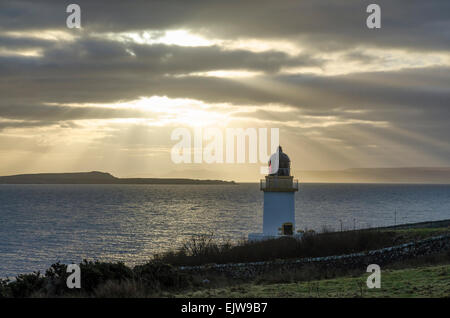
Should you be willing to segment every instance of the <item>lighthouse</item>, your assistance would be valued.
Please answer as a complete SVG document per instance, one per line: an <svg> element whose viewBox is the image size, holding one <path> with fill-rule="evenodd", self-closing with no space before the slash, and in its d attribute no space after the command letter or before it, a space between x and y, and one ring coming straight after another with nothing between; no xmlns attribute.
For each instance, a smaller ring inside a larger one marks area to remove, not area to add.
<svg viewBox="0 0 450 318"><path fill-rule="evenodd" d="M264 179L260 181L260 190L263 191L264 199L263 222L263 233L252 233L248 235L249 240L257 240L268 239L286 236L297 236L295 233L295 194L298 190L298 180L294 180L293 176L290 175L290 160L287 154L282 151L282 147L280 145L275 153L271 156L269 162L269 173Z"/></svg>

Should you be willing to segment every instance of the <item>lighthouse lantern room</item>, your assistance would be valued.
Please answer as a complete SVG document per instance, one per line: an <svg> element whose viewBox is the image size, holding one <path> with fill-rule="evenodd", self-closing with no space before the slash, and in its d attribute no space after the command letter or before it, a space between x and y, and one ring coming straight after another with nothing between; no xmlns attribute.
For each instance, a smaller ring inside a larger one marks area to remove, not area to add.
<svg viewBox="0 0 450 318"><path fill-rule="evenodd" d="M260 181L260 190L263 191L264 197L263 224L263 233L252 233L248 235L249 240L259 240L268 239L286 236L299 236L295 232L295 194L298 190L298 180L295 180L290 174L290 158L282 150L280 145L275 153L271 156L269 162L269 173L264 179Z"/></svg>

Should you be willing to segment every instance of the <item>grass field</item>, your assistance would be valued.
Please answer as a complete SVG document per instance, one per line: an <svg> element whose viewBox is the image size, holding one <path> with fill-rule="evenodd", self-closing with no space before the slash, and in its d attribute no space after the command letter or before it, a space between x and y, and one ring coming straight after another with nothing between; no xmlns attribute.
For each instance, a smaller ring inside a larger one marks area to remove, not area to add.
<svg viewBox="0 0 450 318"><path fill-rule="evenodd" d="M178 297L221 297L230 298L253 297L370 297L450 297L450 265L440 265L398 270L389 270L381 271L381 289L368 289L366 285L366 281L370 273L357 277L344 277L340 278L298 283L276 284L266 284L262 285L252 284L244 284L227 288L213 289L208 289L176 295Z"/></svg>
<svg viewBox="0 0 450 318"><path fill-rule="evenodd" d="M440 227L436 228L422 228L400 229L395 229L381 230L384 232L392 232L396 233L397 238L401 238L406 241L413 240L419 240L424 239L428 237L441 235L450 233L450 227Z"/></svg>

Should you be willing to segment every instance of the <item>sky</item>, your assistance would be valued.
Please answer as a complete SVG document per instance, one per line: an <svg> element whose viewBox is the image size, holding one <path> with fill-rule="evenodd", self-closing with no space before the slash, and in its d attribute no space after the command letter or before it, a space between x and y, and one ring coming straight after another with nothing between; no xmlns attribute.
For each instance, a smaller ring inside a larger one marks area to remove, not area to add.
<svg viewBox="0 0 450 318"><path fill-rule="evenodd" d="M175 163L170 155L178 140L172 140L172 133L180 127L193 132L210 128L279 129L279 142L291 159L294 170L332 170L369 167L435 167L450 166L450 4L448 0L347 1L243 0L80 1L48 1L0 0L0 175L46 172L105 171L120 177L170 177L217 178L251 182L262 177L260 168L266 163ZM81 29L69 29L66 25L66 5L77 2L81 9ZM374 2L381 7L381 29L368 29L366 7Z"/></svg>

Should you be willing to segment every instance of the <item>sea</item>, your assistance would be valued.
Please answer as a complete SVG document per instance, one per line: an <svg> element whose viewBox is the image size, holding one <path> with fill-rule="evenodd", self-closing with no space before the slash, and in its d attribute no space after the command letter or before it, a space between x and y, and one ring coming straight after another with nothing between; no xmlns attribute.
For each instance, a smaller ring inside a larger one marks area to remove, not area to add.
<svg viewBox="0 0 450 318"><path fill-rule="evenodd" d="M0 185L0 277L13 277L19 274L39 271L43 272L52 264L58 261L65 263L80 263L83 259L105 261L121 261L131 266L144 263L156 254L178 248L193 236L203 234L212 235L218 240L237 241L246 237L249 233L262 231L263 194L259 188L259 184L243 183L234 185ZM444 219L450 219L450 185L376 184L319 184L307 183L301 185L296 197L296 229L325 230L356 229Z"/></svg>

